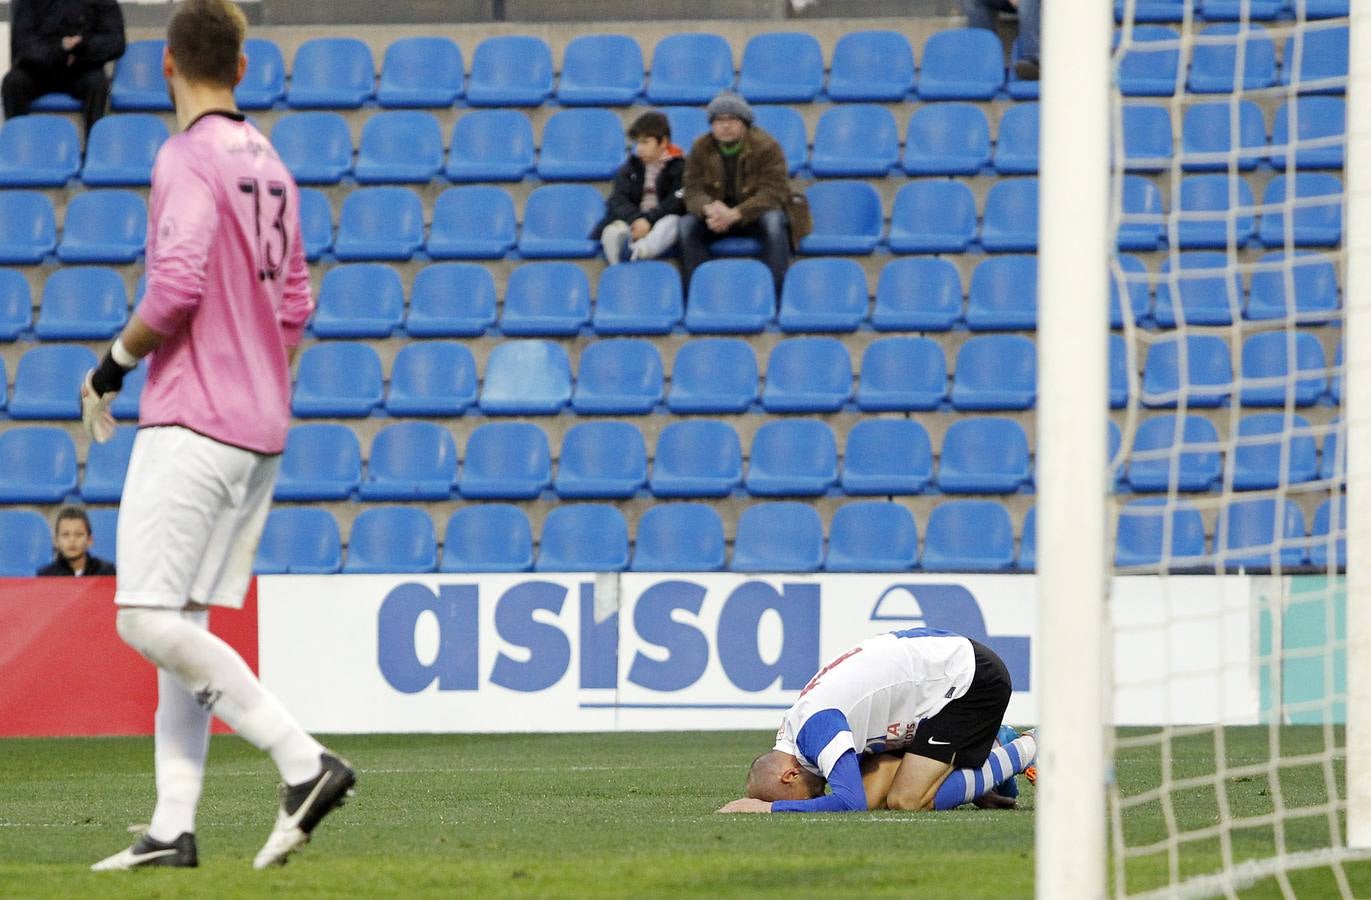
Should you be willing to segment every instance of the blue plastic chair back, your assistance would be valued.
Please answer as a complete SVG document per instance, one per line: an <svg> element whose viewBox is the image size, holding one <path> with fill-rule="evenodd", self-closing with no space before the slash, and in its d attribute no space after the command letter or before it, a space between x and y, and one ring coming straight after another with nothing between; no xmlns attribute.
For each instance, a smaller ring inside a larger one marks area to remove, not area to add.
<svg viewBox="0 0 1371 900"><path fill-rule="evenodd" d="M590 314L590 286L584 270L573 262L528 262L515 268L509 276L500 324L504 334L525 336L540 335L572 336L588 323Z"/></svg>
<svg viewBox="0 0 1371 900"><path fill-rule="evenodd" d="M60 187L76 175L81 165L81 140L72 122L59 116L31 114L8 119L0 129L0 187Z"/></svg>
<svg viewBox="0 0 1371 900"><path fill-rule="evenodd" d="M807 254L863 255L872 252L880 241L884 225L884 217L880 197L875 188L868 183L859 181L827 181L814 184L805 191L813 218L813 231L801 241L800 250Z"/></svg>
<svg viewBox="0 0 1371 900"><path fill-rule="evenodd" d="M726 497L741 485L743 460L740 440L735 430L726 422L701 419L686 419L669 424L658 436L649 486L656 497Z"/></svg>
<svg viewBox="0 0 1371 900"><path fill-rule="evenodd" d="M756 259L714 259L706 262L696 269L691 279L686 307L685 325L692 333L754 333L762 331L775 316L776 308L775 286L769 269Z"/></svg>
<svg viewBox="0 0 1371 900"><path fill-rule="evenodd" d="M873 495L920 494L932 484L933 457L929 437L923 425L909 419L866 419L857 423L848 434L840 483L844 492L851 495Z"/></svg>
<svg viewBox="0 0 1371 900"><path fill-rule="evenodd" d="M150 183L153 164L159 149L169 136L167 128L157 116L149 114L126 114L117 116L108 116L98 120L92 128L87 140L86 159L81 175L83 183L92 186L146 185Z"/></svg>
<svg viewBox="0 0 1371 900"><path fill-rule="evenodd" d="M838 39L833 52L827 90L829 97L836 102L858 101L869 102L897 102L905 98L914 85L915 63L912 49L906 36L900 32L887 30L848 32Z"/></svg>
<svg viewBox="0 0 1371 900"><path fill-rule="evenodd" d="M0 435L0 503L59 503L75 492L77 485L77 463L74 443L63 428L45 426L30 426L11 429Z"/></svg>
<svg viewBox="0 0 1371 900"><path fill-rule="evenodd" d="M778 322L783 331L855 331L866 316L868 301L865 273L856 261L845 259L814 258L798 260L788 269L782 291Z"/></svg>
<svg viewBox="0 0 1371 900"><path fill-rule="evenodd" d="M54 555L53 543L47 522L39 513L29 510L0 509L0 577L33 577L39 569L50 562Z"/></svg>
<svg viewBox="0 0 1371 900"><path fill-rule="evenodd" d="M811 505L795 502L770 502L748 506L739 518L731 569L735 571L756 572L804 572L817 571L822 567L824 552L823 527L818 513Z"/></svg>
<svg viewBox="0 0 1371 900"><path fill-rule="evenodd" d="M975 199L969 187L962 182L919 179L905 184L897 193L892 211L888 245L893 253L964 253L976 236L977 218ZM956 312L960 315L960 301Z"/></svg>
<svg viewBox="0 0 1371 900"><path fill-rule="evenodd" d="M1239 101L1236 123L1234 122L1231 104L1227 102L1212 102L1196 104L1186 110L1182 123L1182 168L1187 171L1226 171L1232 158L1236 153L1238 169L1245 171L1253 169L1266 154L1266 131L1265 120L1260 108L1252 100Z"/></svg>
<svg viewBox="0 0 1371 900"><path fill-rule="evenodd" d="M744 49L737 91L751 103L807 103L812 101L822 88L824 73L823 55L818 40L806 32L773 32L755 35L749 39Z"/></svg>
<svg viewBox="0 0 1371 900"><path fill-rule="evenodd" d="M984 112L975 105L963 103L942 103L919 106L910 117L906 131L905 149L902 161L903 168L909 175L975 175L991 160L991 145L989 127ZM1034 166L1032 171L1036 171L1036 130L1033 151ZM1005 143L1003 125L1001 129L1001 144ZM1006 116L1018 109L1014 107L1006 112Z"/></svg>
<svg viewBox="0 0 1371 900"><path fill-rule="evenodd" d="M827 423L816 419L776 419L763 424L754 435L747 473L743 483L753 496L818 496L827 492L838 481L836 441Z"/></svg>
<svg viewBox="0 0 1371 900"><path fill-rule="evenodd" d="M111 108L116 111L171 111L172 105L162 68L165 40L140 40L127 42L124 54L117 61L110 91Z"/></svg>
<svg viewBox="0 0 1371 900"><path fill-rule="evenodd" d="M362 511L353 523L349 535L347 559L341 570L347 574L415 573L432 572L437 568L436 538L432 522L427 511L422 508L392 506L368 508Z"/></svg>
<svg viewBox="0 0 1371 900"><path fill-rule="evenodd" d="M811 166L817 177L884 177L900 159L898 131L894 117L888 109L880 106L842 105L831 108L821 116L816 128Z"/></svg>
<svg viewBox="0 0 1371 900"><path fill-rule="evenodd" d="M726 552L722 521L711 506L698 503L676 503L652 506L646 510L637 525L631 570L652 572L719 571L724 568Z"/></svg>
<svg viewBox="0 0 1371 900"><path fill-rule="evenodd" d="M516 227L517 218L512 198L502 188L486 185L472 185L447 189L435 202L430 232L425 250L433 259L501 259L513 248L517 240Z"/></svg>
<svg viewBox="0 0 1371 900"><path fill-rule="evenodd" d="M564 109L552 115L544 125L537 167L538 176L546 181L568 180L593 181L610 179L625 159L625 136L618 115L608 109Z"/></svg>
<svg viewBox="0 0 1371 900"><path fill-rule="evenodd" d="M1034 408L1037 387L1037 364L1036 347L1032 339L1019 335L995 335L974 336L964 343L958 352L951 398L953 408L960 410L1024 410Z"/></svg>
<svg viewBox="0 0 1371 900"><path fill-rule="evenodd" d="M809 161L808 137L803 117L793 107L760 105L753 108L755 119L754 125L773 137L780 145L786 158L789 175L796 175ZM709 129L706 118L704 128L699 133ZM683 147L689 148L690 143L682 143Z"/></svg>
<svg viewBox="0 0 1371 900"><path fill-rule="evenodd" d="M682 345L674 358L671 376L671 386L667 396L667 407L674 413L742 413L758 398L758 366L750 345L740 338L704 338L692 340Z"/></svg>
<svg viewBox="0 0 1371 900"><path fill-rule="evenodd" d="M604 215L604 201L597 189L587 184L562 184L537 187L525 202L523 224L518 244L519 253L527 258L590 258L600 253L600 243L589 236L595 225Z"/></svg>
<svg viewBox="0 0 1371 900"><path fill-rule="evenodd" d="M341 543L337 523L327 510L310 507L274 508L269 515L259 544L254 569L254 574L333 574L338 572L342 565Z"/></svg>
<svg viewBox="0 0 1371 900"><path fill-rule="evenodd" d="M292 403L292 414L298 417L365 417L380 406L382 399L382 377L380 361L374 349L364 343L340 342L319 343L307 348L300 357Z"/></svg>
<svg viewBox="0 0 1371 900"><path fill-rule="evenodd" d="M362 500L446 500L452 492L457 476L457 450L452 434L447 428L431 422L401 422L386 426L373 439L368 460L367 473L358 486Z"/></svg>
<svg viewBox="0 0 1371 900"><path fill-rule="evenodd" d="M646 99L653 104L704 104L733 84L734 71L731 47L722 36L712 33L678 33L666 36L658 42L653 51L651 74L646 91ZM687 146L673 126L673 134L682 146Z"/></svg>
<svg viewBox="0 0 1371 900"><path fill-rule="evenodd" d="M307 260L313 262L333 247L333 232L332 208L326 194L315 188L299 188L301 230Z"/></svg>
<svg viewBox="0 0 1371 900"><path fill-rule="evenodd" d="M926 527L922 567L928 572L1000 572L1013 570L1014 562L1014 529L1007 510L999 502L992 500L954 500L941 503L933 508Z"/></svg>
<svg viewBox="0 0 1371 900"><path fill-rule="evenodd" d="M1038 239L1038 178L1021 178L1001 180L994 184L987 196L980 243L988 252L1036 252Z"/></svg>
<svg viewBox="0 0 1371 900"><path fill-rule="evenodd" d="M525 113L510 109L476 109L459 117L453 127L446 173L452 181L519 181L533 169L535 146L531 123Z"/></svg>
<svg viewBox="0 0 1371 900"><path fill-rule="evenodd" d="M1163 415L1144 421L1138 428L1133 441L1132 455L1127 468L1127 480L1135 491L1146 492L1167 490L1174 480L1177 491L1204 491L1215 485L1221 476L1221 460L1217 432L1211 422L1197 415L1187 415L1180 421L1175 415ZM1173 477L1171 470L1174 462L1177 470Z"/></svg>
<svg viewBox="0 0 1371 900"><path fill-rule="evenodd" d="M1275 45L1262 26L1221 23L1204 27L1196 35L1187 85L1188 92L1230 94L1236 91L1251 91L1269 87L1276 82ZM1239 72L1237 65L1239 45L1242 45L1243 67Z"/></svg>
<svg viewBox="0 0 1371 900"><path fill-rule="evenodd" d="M354 174L360 184L389 183L427 183L443 168L443 138L437 121L431 113L415 110L393 110L377 113L368 119L363 127Z"/></svg>
<svg viewBox="0 0 1371 900"><path fill-rule="evenodd" d="M97 365L95 354L85 347L76 345L51 345L34 347L26 351L19 361L14 374L14 384L9 406L10 417L14 419L48 419L79 420L81 416L80 405L80 386L86 373Z"/></svg>
<svg viewBox="0 0 1371 900"><path fill-rule="evenodd" d="M286 101L293 108L357 108L373 97L375 77L374 61L367 45L356 38L335 37L307 39L296 51L291 70L291 79Z"/></svg>
<svg viewBox="0 0 1371 900"><path fill-rule="evenodd" d="M1342 97L1306 96L1284 103L1277 109L1272 131L1271 163L1279 172L1287 168L1287 152L1278 148L1293 149L1296 165L1299 169L1341 169L1344 164L1346 133L1346 104ZM1290 148L1292 135L1290 126L1292 117L1295 121L1294 146Z"/></svg>
<svg viewBox="0 0 1371 900"><path fill-rule="evenodd" d="M542 572L602 572L623 571L628 567L629 551L627 525L618 509L608 504L577 504L555 506L544 519L535 570Z"/></svg>
<svg viewBox="0 0 1371 900"><path fill-rule="evenodd" d="M578 36L568 43L564 52L561 72L556 95L558 102L567 106L588 105L628 106L642 93L644 81L644 61L637 40L625 35L599 34Z"/></svg>
<svg viewBox="0 0 1371 900"><path fill-rule="evenodd" d="M1158 277L1154 318L1161 327L1172 327L1181 322L1191 325L1229 325L1240 312L1243 295L1240 275L1227 265L1227 254L1215 251L1191 251L1166 260ZM1171 284L1174 278L1180 299L1173 297ZM1218 186L1222 191L1227 189L1227 184ZM1170 265L1174 259L1178 262L1177 266ZM1225 181L1227 176L1215 176Z"/></svg>
<svg viewBox="0 0 1371 900"><path fill-rule="evenodd" d="M448 341L428 341L405 344L396 356L392 369L390 385L386 400L386 410L394 416L459 416L476 403L477 389L476 365L470 350L462 344Z"/></svg>
<svg viewBox="0 0 1371 900"><path fill-rule="evenodd" d="M917 564L918 552L917 531L913 516L905 507L893 502L865 501L843 505L834 513L831 524L829 546L824 567L826 571L847 572L887 572L908 571Z"/></svg>
<svg viewBox="0 0 1371 900"><path fill-rule="evenodd" d="M460 508L453 513L446 526L440 572L527 572L533 568L533 547L530 523L522 510L513 505L498 503L483 503Z"/></svg>
<svg viewBox="0 0 1371 900"><path fill-rule="evenodd" d="M18 190L0 191L0 264L37 264L56 249L57 235L54 210L46 195L36 191Z"/></svg>
<svg viewBox="0 0 1371 900"><path fill-rule="evenodd" d="M958 419L947 429L941 449L938 482L940 489L947 493L1013 493L1030 482L1032 476L1027 439L1022 427L1015 420L988 416Z"/></svg>
<svg viewBox="0 0 1371 900"><path fill-rule="evenodd" d="M107 443L90 443L81 488L81 498L86 503L116 503L120 500L137 428L130 426L118 426L113 436Z"/></svg>
<svg viewBox="0 0 1371 900"><path fill-rule="evenodd" d="M244 76L235 89L235 101L240 109L251 110L269 109L285 96L285 65L282 52L275 42L267 39L248 37L244 43L244 52L248 61Z"/></svg>
<svg viewBox="0 0 1371 900"><path fill-rule="evenodd" d="M1145 361L1142 385L1144 406L1170 408L1176 407L1181 392L1185 393L1191 407L1215 407L1223 405L1232 391L1233 375L1232 361L1226 340L1213 335L1189 335L1183 346L1177 338L1166 338L1150 347ZM1186 362L1182 363L1182 346Z"/></svg>
<svg viewBox="0 0 1371 900"><path fill-rule="evenodd" d="M1038 151L1040 127L1040 114L1038 103L1022 103L1009 108L1001 118L992 163L997 172L1003 175L1024 174L1037 174L1039 157Z"/></svg>
<svg viewBox="0 0 1371 900"><path fill-rule="evenodd" d="M624 422L597 421L580 423L568 430L563 438L554 488L561 498L603 498L626 499L633 497L647 483L647 458L643 436L635 426Z"/></svg>
<svg viewBox="0 0 1371 900"><path fill-rule="evenodd" d="M937 409L947 399L947 366L941 345L931 338L898 336L878 339L867 346L861 359L860 382L856 397L857 405L865 411L925 411Z"/></svg>
<svg viewBox="0 0 1371 900"><path fill-rule="evenodd" d="M357 436L349 426L335 423L306 423L290 427L274 491L275 500L302 501L339 501L351 498L361 479L361 452Z"/></svg>
<svg viewBox="0 0 1371 900"><path fill-rule="evenodd" d="M662 360L654 343L644 339L623 338L598 341L587 346L580 356L575 389L572 398L572 409L581 414L627 415L649 413L662 401L664 381Z"/></svg>
<svg viewBox="0 0 1371 900"><path fill-rule="evenodd" d="M496 422L480 426L468 437L459 485L462 496L469 499L534 499L551 485L551 454L546 435L537 425L518 422Z"/></svg>
<svg viewBox="0 0 1371 900"><path fill-rule="evenodd" d="M830 337L796 337L783 340L772 349L767 366L765 387L762 394L763 407L769 412L836 412L844 407L852 395L852 364L845 346L840 340Z"/></svg>
<svg viewBox="0 0 1371 900"><path fill-rule="evenodd" d="M409 107L447 108L453 105L463 92L465 72L462 54L456 43L443 36L414 36L395 40L388 47L383 61L377 99L381 106L390 108Z"/></svg>
<svg viewBox="0 0 1371 900"><path fill-rule="evenodd" d="M538 340L508 340L495 346L488 357L480 399L480 408L487 414L527 415L554 414L560 411L569 403L571 394L571 369L565 350L557 344Z"/></svg>
<svg viewBox="0 0 1371 900"><path fill-rule="evenodd" d="M113 269L102 267L67 267L55 270L45 281L39 317L34 329L36 336L43 340L102 340L115 337L128 319L128 302L122 278Z"/></svg>
<svg viewBox="0 0 1371 900"><path fill-rule="evenodd" d="M979 263L973 271L965 319L972 330L1032 330L1036 328L1037 316L1037 258L1033 256L1006 256L988 258Z"/></svg>
<svg viewBox="0 0 1371 900"><path fill-rule="evenodd" d="M336 266L326 271L320 286L317 306L312 322L313 333L322 338L387 338L401 324L404 308L404 292L398 272L390 266L378 263L357 263Z"/></svg>
<svg viewBox="0 0 1371 900"><path fill-rule="evenodd" d="M481 335L493 324L496 316L496 296L493 278L489 270L481 265L470 263L437 263L424 266L416 276L412 288L406 330L411 337L448 337Z"/></svg>
<svg viewBox="0 0 1371 900"><path fill-rule="evenodd" d="M478 44L473 56L466 99L472 106L539 106L552 95L553 65L550 49L541 38L517 35L500 35L486 38Z"/></svg>
<svg viewBox="0 0 1371 900"><path fill-rule="evenodd" d="M1307 331L1296 331L1293 336L1294 346L1294 364L1300 375L1292 384L1288 342L1292 335L1278 331L1250 335L1243 343L1241 358L1242 386L1239 399L1244 406L1285 406L1291 394L1296 406L1308 406L1317 402L1328 389L1328 377L1323 374L1327 367L1321 343L1315 335Z"/></svg>
<svg viewBox="0 0 1371 900"><path fill-rule="evenodd" d="M684 305L679 274L670 263L658 260L643 260L630 265L608 266L600 273L592 322L593 329L600 335L625 334L667 334L683 320Z"/></svg>
<svg viewBox="0 0 1371 900"><path fill-rule="evenodd" d="M1005 83L1004 51L998 35L985 29L954 28L934 32L925 43L922 55L922 67L917 88L922 100L991 100Z"/></svg>
<svg viewBox="0 0 1371 900"><path fill-rule="evenodd" d="M73 198L67 206L61 242L57 246L57 255L64 263L99 263L118 264L134 262L143 252L147 222L147 210L143 200L138 194L124 190L85 191Z"/></svg>
<svg viewBox="0 0 1371 900"><path fill-rule="evenodd" d="M1196 568L1207 564L1205 527L1202 515L1190 502L1182 500L1172 503L1164 498L1144 498L1131 501L1120 511L1116 541L1115 565L1120 568L1148 568L1153 570L1165 563L1164 569ZM1170 547L1165 547L1166 531L1170 530Z"/></svg>
<svg viewBox="0 0 1371 900"><path fill-rule="evenodd" d="M963 295L960 274L951 261L945 258L918 257L888 261L883 267L878 283L871 323L877 330L900 331L947 331L961 319L963 314Z"/></svg>
<svg viewBox="0 0 1371 900"><path fill-rule="evenodd" d="M333 250L338 259L344 261L375 260L406 261L423 246L423 208L419 197L412 189L403 187L371 187L355 189L348 193L343 203Z"/></svg>

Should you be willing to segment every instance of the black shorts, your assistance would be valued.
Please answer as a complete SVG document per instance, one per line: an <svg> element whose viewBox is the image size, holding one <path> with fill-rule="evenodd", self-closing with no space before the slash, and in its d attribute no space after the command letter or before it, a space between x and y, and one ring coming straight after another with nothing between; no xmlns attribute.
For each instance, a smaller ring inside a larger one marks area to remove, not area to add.
<svg viewBox="0 0 1371 900"><path fill-rule="evenodd" d="M972 683L965 694L951 702L935 715L920 723L912 743L906 748L906 752L947 763L954 763L959 768L975 768L983 765L992 749L1012 693L1011 678L1003 662L993 651L971 639L975 665Z"/></svg>

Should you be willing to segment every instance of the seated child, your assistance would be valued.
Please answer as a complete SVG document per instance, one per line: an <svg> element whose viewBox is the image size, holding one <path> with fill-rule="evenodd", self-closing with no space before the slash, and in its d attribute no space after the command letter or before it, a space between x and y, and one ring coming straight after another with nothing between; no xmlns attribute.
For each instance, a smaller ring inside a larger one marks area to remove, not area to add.
<svg viewBox="0 0 1371 900"><path fill-rule="evenodd" d="M600 238L606 260L612 265L622 261L656 258L669 253L676 243L679 218L684 212L682 189L684 158L682 150L671 142L670 126L666 116L659 111L649 111L639 116L630 127L628 136L635 144L635 150L616 172L612 191L608 199L606 215L591 236Z"/></svg>

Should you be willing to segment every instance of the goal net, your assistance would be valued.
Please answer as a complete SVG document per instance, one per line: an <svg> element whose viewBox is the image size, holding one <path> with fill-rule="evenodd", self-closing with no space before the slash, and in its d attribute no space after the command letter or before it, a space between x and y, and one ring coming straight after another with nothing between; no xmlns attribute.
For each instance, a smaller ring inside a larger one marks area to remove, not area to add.
<svg viewBox="0 0 1371 900"><path fill-rule="evenodd" d="M1371 868L1360 849L1371 843L1362 713L1368 594L1357 590L1365 544L1358 447L1370 420L1359 407L1358 363L1371 354L1360 312L1368 303L1365 162L1371 84L1359 85L1369 68L1365 1L1266 0L1119 0L1112 21L1073 6L1066 23L1046 10L1042 123L1042 285L1039 517L1043 731L1038 832L1039 896L1236 896L1253 885L1270 896L1368 896ZM1076 322L1087 297L1098 307L1101 281L1108 283L1111 309ZM1111 459L1101 484L1081 476L1093 451ZM1097 372L1109 399L1076 383ZM1080 558L1094 554L1093 533L1103 534L1100 568ZM1100 156L1064 145L1093 140L1108 150ZM1101 799L1089 780L1107 785L1103 811L1085 808ZM1079 84L1102 77L1102 92ZM1112 47L1108 56L1081 47Z"/></svg>

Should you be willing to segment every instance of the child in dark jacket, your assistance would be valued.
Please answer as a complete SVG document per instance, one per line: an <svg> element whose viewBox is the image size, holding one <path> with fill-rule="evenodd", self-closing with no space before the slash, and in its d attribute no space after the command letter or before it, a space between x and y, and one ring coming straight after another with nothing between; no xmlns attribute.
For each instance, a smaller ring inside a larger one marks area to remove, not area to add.
<svg viewBox="0 0 1371 900"><path fill-rule="evenodd" d="M685 212L681 189L684 164L683 151L671 142L670 125L665 115L656 111L649 111L639 116L629 128L628 136L636 148L616 172L612 191L607 201L607 213L592 236L600 239L606 259L611 265L622 261L657 258L670 252L676 244L679 218Z"/></svg>

